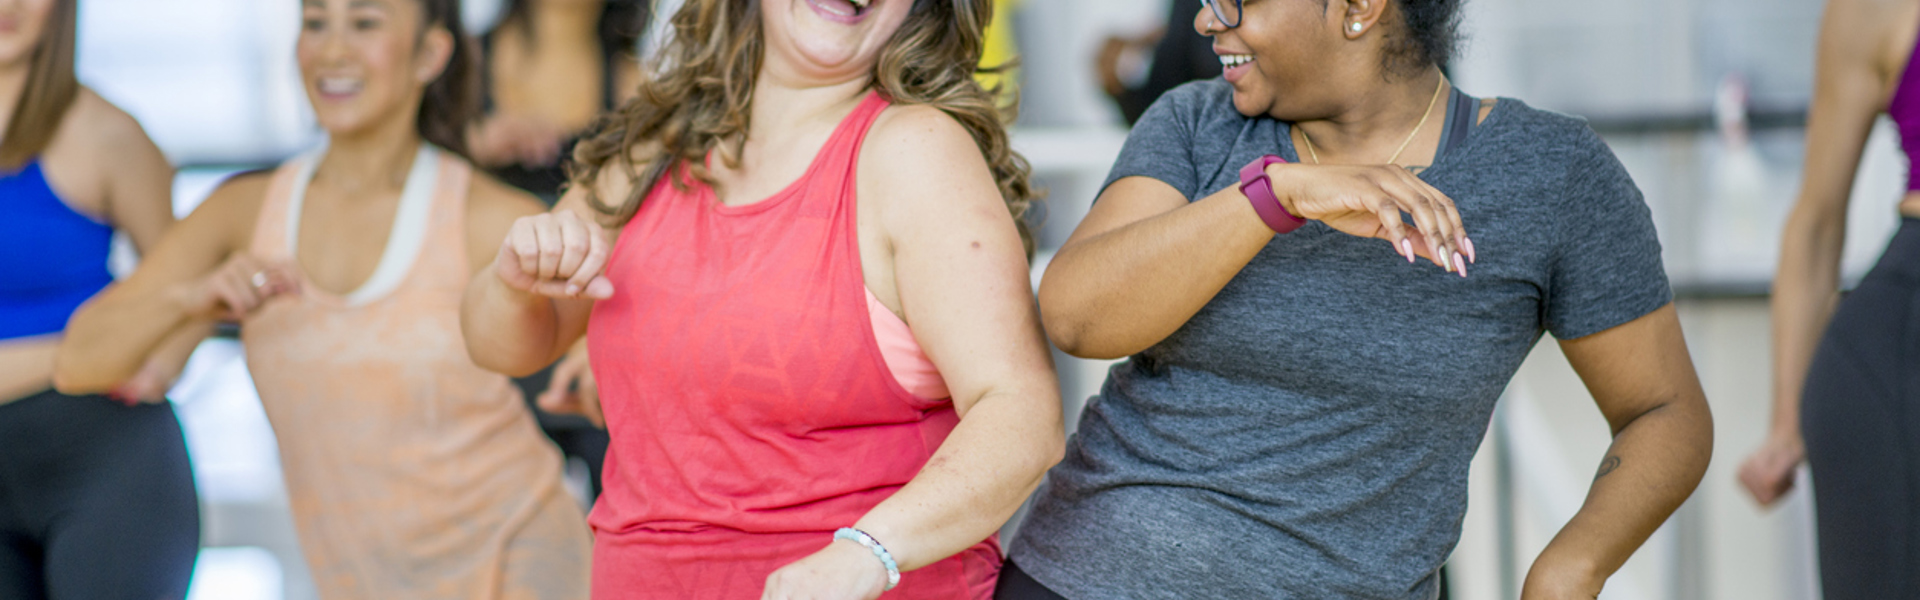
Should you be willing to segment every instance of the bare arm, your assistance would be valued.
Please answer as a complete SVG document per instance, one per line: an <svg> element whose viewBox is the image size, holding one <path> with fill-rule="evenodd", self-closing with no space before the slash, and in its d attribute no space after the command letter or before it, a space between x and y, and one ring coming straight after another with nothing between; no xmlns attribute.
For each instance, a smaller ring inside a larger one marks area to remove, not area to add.
<svg viewBox="0 0 1920 600"><path fill-rule="evenodd" d="M175 224L171 192L175 171L134 118L98 99L105 113L99 125L105 135L95 151L106 167L106 206L112 223L127 234L142 255L152 252L161 242L163 234ZM214 332L211 322L179 326L159 344L140 368L116 391L127 401L160 402L201 341Z"/></svg>
<svg viewBox="0 0 1920 600"><path fill-rule="evenodd" d="M953 119L929 107L904 107L883 116L868 139L861 161L861 198L880 202L879 221L891 249L892 277L900 307L917 341L945 378L961 421L917 476L855 523L821 523L821 527L855 526L880 541L906 571L932 564L982 541L1006 522L1064 453L1064 432L1057 382L1035 307L1022 243L985 162L970 136ZM885 571L869 552L854 543L841 541L770 576L766 598L809 597L803 590L856 590L851 597L876 597L885 581ZM872 286L885 303L889 291L883 282Z"/></svg>
<svg viewBox="0 0 1920 600"><path fill-rule="evenodd" d="M1164 181L1132 176L1115 182L1105 191L1048 267L1038 294L1049 338L1070 355L1107 360L1137 353L1172 334L1203 307L1274 237L1236 185L1192 203ZM1438 254L1428 249L1426 239L1458 240L1466 234L1451 200L1399 167L1275 165L1268 169L1276 194L1289 212L1322 222L1348 234L1385 239L1397 248L1404 239L1412 255L1452 257L1458 241L1446 241ZM1403 231L1401 211L1412 214L1419 231Z"/></svg>
<svg viewBox="0 0 1920 600"><path fill-rule="evenodd" d="M168 336L190 336L188 327L210 327L218 315L249 311L271 292L289 289L289 275L240 257L240 264L229 260L244 240L251 239L252 223L266 189L266 175L242 176L221 186L198 210L174 227L152 248L134 274L104 290L75 313L70 321L56 361L55 384L63 393L104 393L133 377ZM254 287L242 273L270 272L273 282L264 289ZM223 261L235 272L218 278Z"/></svg>
<svg viewBox="0 0 1920 600"><path fill-rule="evenodd" d="M1673 304L1642 317L1596 334L1560 343L1565 355L1588 388L1613 432L1613 441L1601 463L1584 505L1538 557L1527 577L1523 599L1596 598L1603 584L1691 494L1705 473L1711 454L1713 431L1710 410L1690 358Z"/></svg>
<svg viewBox="0 0 1920 600"><path fill-rule="evenodd" d="M1884 109L1888 86L1880 50L1885 47L1887 23L1907 21L1887 18L1892 3L1879 0L1834 0L1829 3L1820 38L1815 90L1808 125L1804 183L1782 235L1781 257L1772 295L1773 367L1773 415L1767 440L1740 470L1743 483L1762 505L1770 504L1792 487L1794 469L1805 458L1799 422L1800 392L1816 346L1836 306L1849 200L1856 171L1875 117Z"/></svg>
<svg viewBox="0 0 1920 600"><path fill-rule="evenodd" d="M496 241L492 261L473 276L463 299L461 314L462 331L470 357L483 368L514 376L528 376L561 358L584 334L594 298L605 298L614 291L601 275L617 232L609 232L596 224L593 210L587 205L585 189L568 190L552 212L517 218ZM622 180L600 190L603 198L622 198L627 185ZM619 179L619 169L606 169L607 181Z"/></svg>

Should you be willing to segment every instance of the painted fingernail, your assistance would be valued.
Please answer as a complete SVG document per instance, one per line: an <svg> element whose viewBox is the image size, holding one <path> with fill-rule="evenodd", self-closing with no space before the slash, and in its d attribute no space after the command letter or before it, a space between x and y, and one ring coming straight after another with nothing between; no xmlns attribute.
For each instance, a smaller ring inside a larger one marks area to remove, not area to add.
<svg viewBox="0 0 1920 600"><path fill-rule="evenodd" d="M1453 254L1453 260L1457 267L1458 272L1464 279L1467 275L1466 270L1466 263L1463 257L1457 252Z"/></svg>
<svg viewBox="0 0 1920 600"><path fill-rule="evenodd" d="M1466 251L1469 262L1477 263L1476 251L1473 243L1469 237L1463 237L1463 246Z"/></svg>
<svg viewBox="0 0 1920 600"><path fill-rule="evenodd" d="M1416 263L1416 256L1410 239L1404 238L1400 242L1400 248L1403 254L1410 264Z"/></svg>

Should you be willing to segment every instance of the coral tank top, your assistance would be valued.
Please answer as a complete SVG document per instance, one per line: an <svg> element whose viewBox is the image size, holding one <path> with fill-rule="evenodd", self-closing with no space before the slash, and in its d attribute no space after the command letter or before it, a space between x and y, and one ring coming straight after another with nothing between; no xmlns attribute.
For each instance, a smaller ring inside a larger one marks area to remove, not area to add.
<svg viewBox="0 0 1920 600"><path fill-rule="evenodd" d="M950 401L915 396L890 369L873 328L885 318L869 311L856 230L856 168L862 140L889 102L873 93L844 119L803 176L782 191L752 205L722 206L711 188L689 178L685 190L665 181L651 190L635 217L624 227L606 270L617 292L595 306L587 337L612 440L604 470L605 492L588 520L595 530L594 597L627 599L758 598L770 572L828 546L834 529L852 524L914 477L959 421ZM909 573L884 598L989 599L1002 557L997 540L990 538L946 560Z"/></svg>

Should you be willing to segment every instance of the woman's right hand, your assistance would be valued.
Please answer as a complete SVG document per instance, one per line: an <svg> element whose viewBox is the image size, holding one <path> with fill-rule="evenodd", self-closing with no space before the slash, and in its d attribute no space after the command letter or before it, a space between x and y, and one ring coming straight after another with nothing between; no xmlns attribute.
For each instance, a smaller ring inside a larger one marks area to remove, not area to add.
<svg viewBox="0 0 1920 600"><path fill-rule="evenodd" d="M561 210L524 217L514 222L494 261L494 273L510 288L537 295L569 299L606 299L614 293L613 286L603 273L610 251L604 228L571 210Z"/></svg>
<svg viewBox="0 0 1920 600"><path fill-rule="evenodd" d="M1797 436L1773 434L1741 465L1738 476L1743 485L1762 507L1770 506L1794 487L1797 467L1805 458L1804 442Z"/></svg>
<svg viewBox="0 0 1920 600"><path fill-rule="evenodd" d="M181 288L179 294L184 311L191 317L215 320L238 321L248 316L272 298L281 295L299 293L300 279L294 266L285 262L263 261L244 252L232 256L212 273Z"/></svg>
<svg viewBox="0 0 1920 600"><path fill-rule="evenodd" d="M1387 240L1411 263L1420 255L1449 271L1465 275L1465 265L1476 260L1472 242L1468 238L1454 201L1404 168L1388 166L1274 164L1266 168L1276 196L1285 209L1298 217L1320 221L1349 235ZM1416 229L1408 232L1401 213L1411 214Z"/></svg>

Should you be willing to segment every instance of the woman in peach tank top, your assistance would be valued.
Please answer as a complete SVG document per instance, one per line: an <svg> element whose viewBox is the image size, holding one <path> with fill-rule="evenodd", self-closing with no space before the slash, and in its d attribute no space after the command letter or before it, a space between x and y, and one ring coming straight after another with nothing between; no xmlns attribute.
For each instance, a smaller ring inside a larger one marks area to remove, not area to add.
<svg viewBox="0 0 1920 600"><path fill-rule="evenodd" d="M590 537L580 510L561 485L559 453L540 433L507 377L480 369L467 357L457 314L463 288L513 220L540 211L537 201L475 172L459 151L470 106L470 56L461 49L457 0L305 1L298 55L309 95L331 142L268 173L242 175L227 182L164 239L135 273L74 316L64 352L87 360L62 362L59 374L68 381L109 383L126 378L168 333L222 319L240 320L250 371L276 434L301 547L323 598L578 600L587 597Z"/></svg>
<svg viewBox="0 0 1920 600"><path fill-rule="evenodd" d="M1064 451L1058 392L1034 307L1019 216L1032 196L1024 162L1010 150L996 98L973 79L993 7L985 0L688 0L677 14L654 78L576 150L580 175L553 212L515 222L494 260L468 287L462 322L476 363L510 374L537 370L586 337L611 442L601 496L589 520L595 531L593 591L599 599L990 599L1002 558L994 534Z"/></svg>

